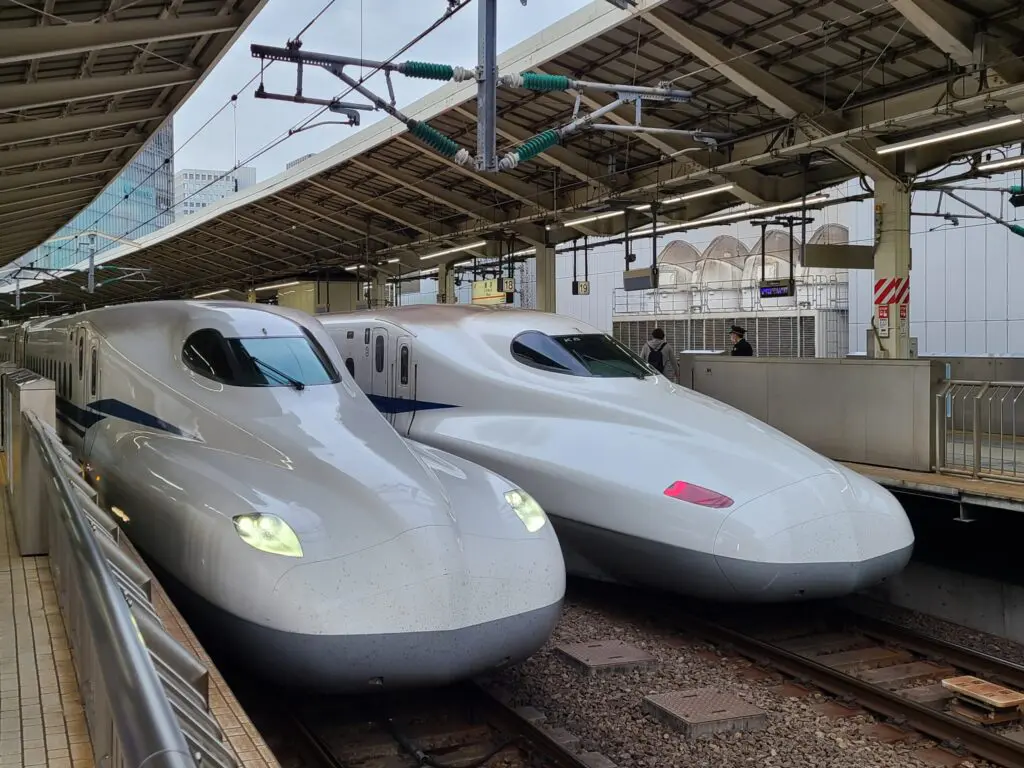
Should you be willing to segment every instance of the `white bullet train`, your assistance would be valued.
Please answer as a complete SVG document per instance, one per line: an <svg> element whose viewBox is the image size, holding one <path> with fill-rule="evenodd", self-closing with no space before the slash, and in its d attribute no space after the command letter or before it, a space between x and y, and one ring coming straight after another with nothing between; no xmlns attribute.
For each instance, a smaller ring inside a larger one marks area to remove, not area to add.
<svg viewBox="0 0 1024 768"><path fill-rule="evenodd" d="M453 305L422 305L317 316L337 345L356 381L402 434L481 464L519 484L533 495L553 519L570 574L656 587L704 598L728 601L772 602L839 596L870 586L904 569L915 543L910 523L896 499L879 485L827 459L743 412L674 384L608 335L575 319L533 311Z"/></svg>
<svg viewBox="0 0 1024 768"><path fill-rule="evenodd" d="M84 465L102 501L156 568L182 584L216 624L218 643L261 675L306 688L340 692L447 684L528 657L546 642L559 617L565 586L565 567L555 532L531 496L501 477L466 460L399 437L350 378L323 327L302 312L246 303L169 301L111 307L0 329L0 359L14 360L57 383L59 430Z"/></svg>

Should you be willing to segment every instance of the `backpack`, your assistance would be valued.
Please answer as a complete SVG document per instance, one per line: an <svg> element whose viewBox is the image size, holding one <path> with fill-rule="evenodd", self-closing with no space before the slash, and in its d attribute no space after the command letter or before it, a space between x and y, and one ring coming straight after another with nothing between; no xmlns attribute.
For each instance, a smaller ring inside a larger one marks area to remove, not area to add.
<svg viewBox="0 0 1024 768"><path fill-rule="evenodd" d="M650 365L660 373L664 373L664 367L665 363L664 359L663 350L665 344L664 342L656 349L652 346L649 347L650 350L647 356L647 362Z"/></svg>

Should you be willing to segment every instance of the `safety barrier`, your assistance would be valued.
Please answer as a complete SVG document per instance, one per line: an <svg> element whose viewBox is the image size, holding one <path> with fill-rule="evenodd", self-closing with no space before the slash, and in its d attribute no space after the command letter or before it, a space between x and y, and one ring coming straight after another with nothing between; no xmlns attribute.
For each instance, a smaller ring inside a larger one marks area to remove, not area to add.
<svg viewBox="0 0 1024 768"><path fill-rule="evenodd" d="M152 576L123 539L117 523L96 502L96 492L79 476L79 468L51 426L54 416L53 383L29 371L3 372L3 401L4 448L8 459L10 499L21 554L48 554L64 622L74 652L73 657L96 764L113 768L233 768L237 765L209 708L209 674L202 664L165 631L152 602Z"/></svg>
<svg viewBox="0 0 1024 768"><path fill-rule="evenodd" d="M1018 430L1019 419L1024 418L1024 381L989 381L949 379L935 396L935 444L936 470L940 472L969 475L975 477L1024 482L1024 436Z"/></svg>

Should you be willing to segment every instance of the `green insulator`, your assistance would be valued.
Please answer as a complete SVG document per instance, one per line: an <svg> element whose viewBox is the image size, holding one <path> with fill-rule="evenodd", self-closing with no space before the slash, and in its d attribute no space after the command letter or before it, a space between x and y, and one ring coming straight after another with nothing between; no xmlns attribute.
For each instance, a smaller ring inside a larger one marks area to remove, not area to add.
<svg viewBox="0 0 1024 768"><path fill-rule="evenodd" d="M1016 185L1012 185L1010 188L1010 194L1020 194L1024 193L1024 186Z"/></svg>
<svg viewBox="0 0 1024 768"><path fill-rule="evenodd" d="M1014 233L1020 236L1024 237L1024 226L1014 224L1010 226L1010 230Z"/></svg>
<svg viewBox="0 0 1024 768"><path fill-rule="evenodd" d="M563 91L568 90L570 86L570 80L567 76L525 72L521 74L523 88L540 92Z"/></svg>
<svg viewBox="0 0 1024 768"><path fill-rule="evenodd" d="M409 77L444 81L450 81L454 76L454 71L453 67L449 65L425 62L413 61L406 61L401 68L401 73Z"/></svg>
<svg viewBox="0 0 1024 768"><path fill-rule="evenodd" d="M412 121L409 126L409 130L414 136L433 149L446 157L454 157L460 148L458 144L453 140L425 123L416 121Z"/></svg>
<svg viewBox="0 0 1024 768"><path fill-rule="evenodd" d="M526 141L515 150L519 157L519 162L524 162L532 158L550 148L558 144L560 137L557 131L549 130L535 136Z"/></svg>

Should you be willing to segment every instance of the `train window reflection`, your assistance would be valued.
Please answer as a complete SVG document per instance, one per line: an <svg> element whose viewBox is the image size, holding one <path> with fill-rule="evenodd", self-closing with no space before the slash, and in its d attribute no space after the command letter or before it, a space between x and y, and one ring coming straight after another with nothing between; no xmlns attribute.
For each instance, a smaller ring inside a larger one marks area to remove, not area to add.
<svg viewBox="0 0 1024 768"><path fill-rule="evenodd" d="M182 355L183 362L198 374L232 386L259 387L295 386L300 387L336 383L341 380L338 373L318 344L307 336L244 338L226 338L214 329L204 329L194 333L186 340Z"/></svg>
<svg viewBox="0 0 1024 768"><path fill-rule="evenodd" d="M606 334L583 334L564 336L552 336L536 331L528 331L518 335L512 342L511 351L514 359L531 367L570 375L605 378L644 377L654 375L653 371L637 356Z"/></svg>

